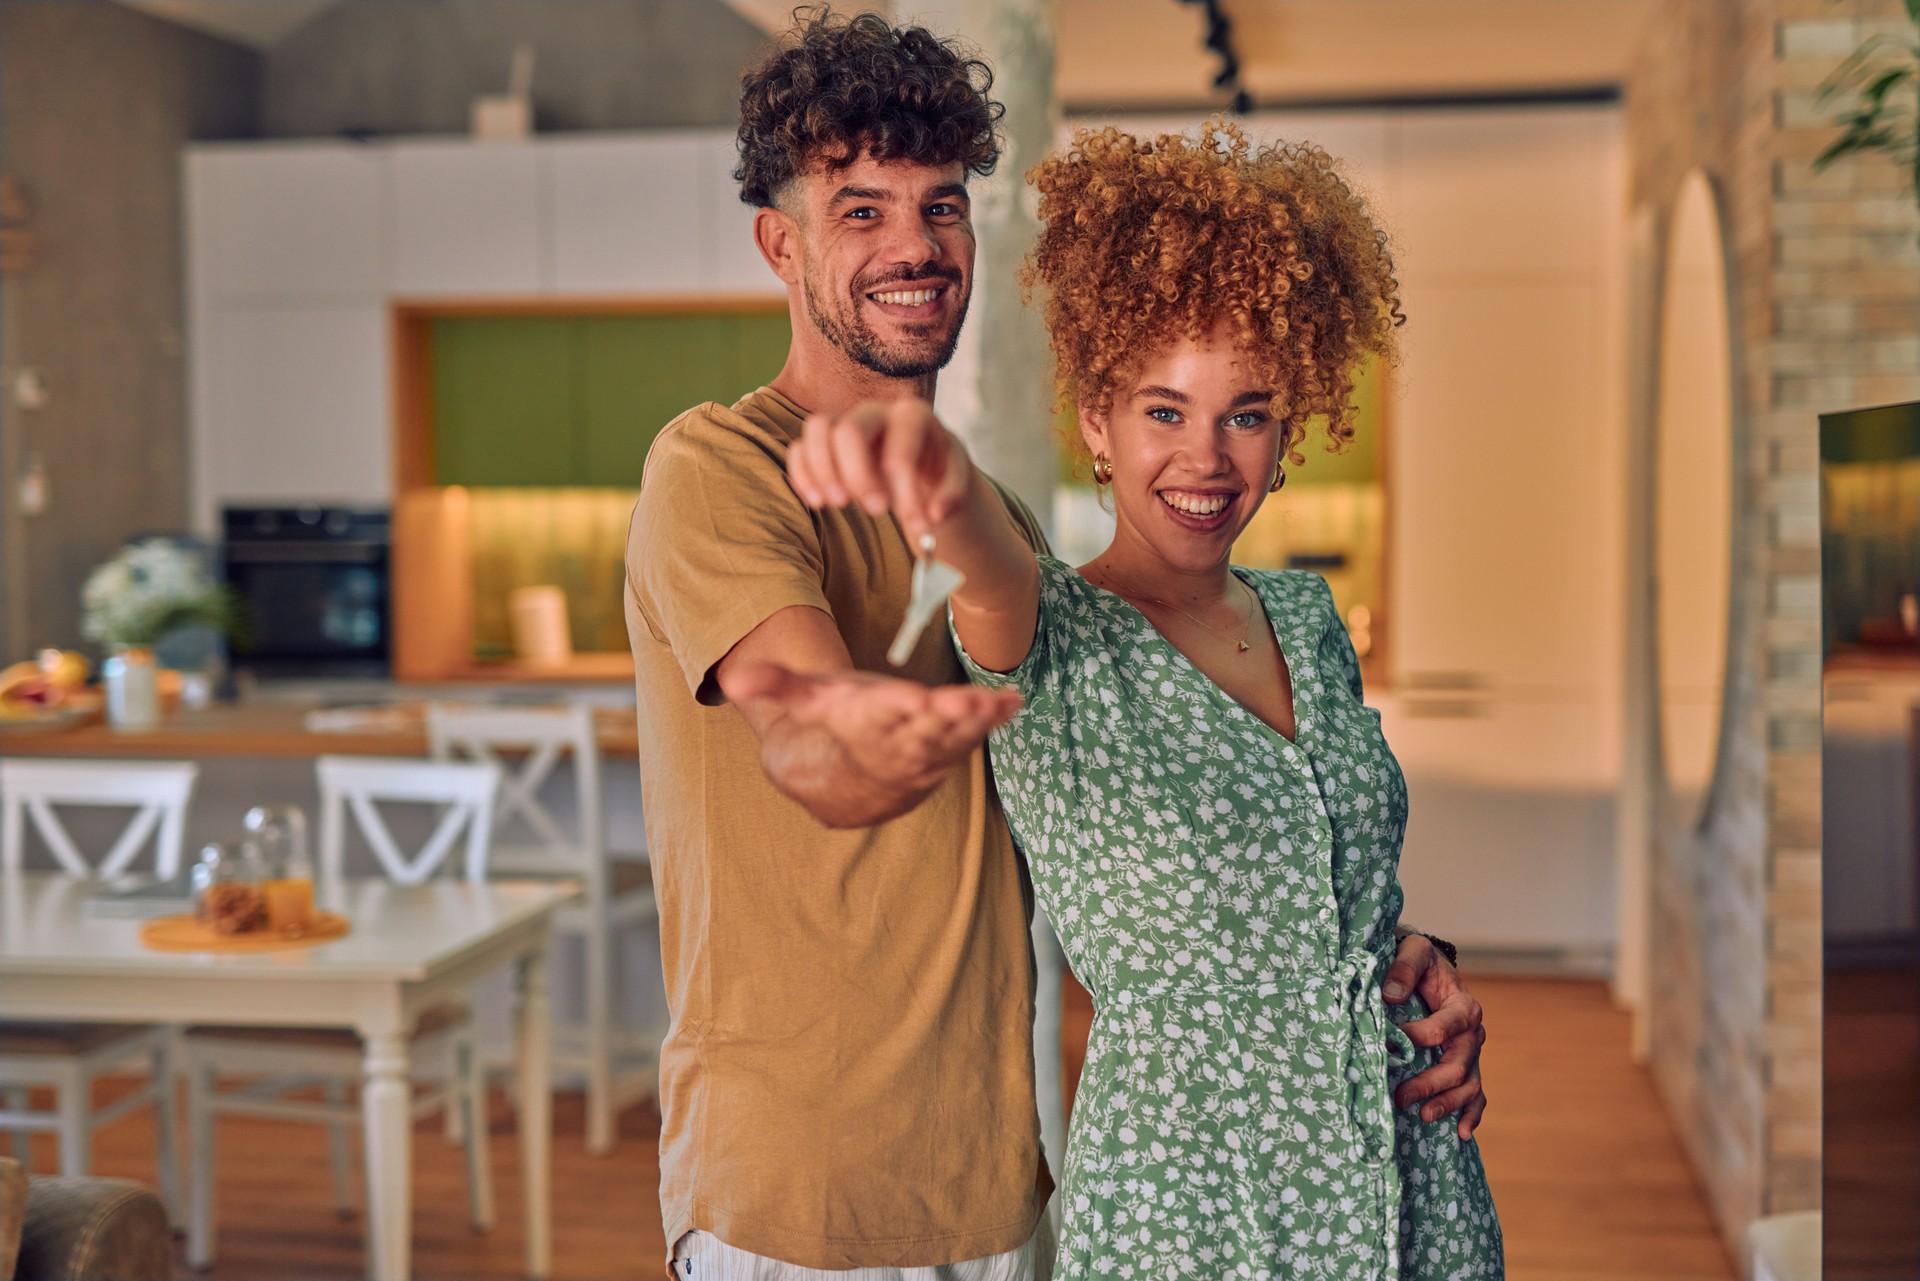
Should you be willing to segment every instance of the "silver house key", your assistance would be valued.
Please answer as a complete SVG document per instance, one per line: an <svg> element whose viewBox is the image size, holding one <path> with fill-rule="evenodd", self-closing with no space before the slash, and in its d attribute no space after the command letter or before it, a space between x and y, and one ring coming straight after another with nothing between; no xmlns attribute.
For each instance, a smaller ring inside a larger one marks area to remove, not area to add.
<svg viewBox="0 0 1920 1281"><path fill-rule="evenodd" d="M912 574L910 598L905 617L887 653L888 662L897 667L907 662L924 631L941 611L948 597L964 580L963 575L951 566L934 558L934 536L928 532L919 540L919 554Z"/></svg>

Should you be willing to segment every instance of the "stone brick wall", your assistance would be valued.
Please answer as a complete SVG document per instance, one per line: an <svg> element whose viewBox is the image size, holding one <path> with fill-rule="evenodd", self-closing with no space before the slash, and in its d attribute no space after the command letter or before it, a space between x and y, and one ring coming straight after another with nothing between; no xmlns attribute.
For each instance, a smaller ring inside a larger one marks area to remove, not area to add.
<svg viewBox="0 0 1920 1281"><path fill-rule="evenodd" d="M1920 219L1896 165L1854 157L1819 175L1810 163L1832 137L1834 107L1816 102L1819 83L1871 32L1906 30L1900 0L1669 0L1652 24L1630 80L1627 101L1632 202L1664 221L1686 174L1700 168L1714 184L1727 240L1734 383L1736 524L1728 702L1716 780L1705 817L1663 809L1656 819L1652 875L1651 1063L1730 1243L1740 1243L1752 1218L1820 1204L1820 642L1817 414L1831 410L1920 397Z"/></svg>

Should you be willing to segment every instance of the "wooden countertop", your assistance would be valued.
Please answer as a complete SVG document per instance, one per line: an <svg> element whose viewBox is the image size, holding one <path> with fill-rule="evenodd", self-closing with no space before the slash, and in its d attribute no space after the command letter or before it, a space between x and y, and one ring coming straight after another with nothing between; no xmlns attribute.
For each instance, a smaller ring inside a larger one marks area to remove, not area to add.
<svg viewBox="0 0 1920 1281"><path fill-rule="evenodd" d="M295 705L261 704L234 705L171 713L154 731L117 731L98 721L57 728L16 727L0 732L0 755L31 756L206 759L224 757L309 758L327 754L425 756L427 751L422 704L413 703L372 710L366 724L335 730L308 729L306 718L311 708ZM605 708L594 712L603 755L629 758L637 755L636 713L630 708ZM342 709L329 709L328 717L342 720Z"/></svg>

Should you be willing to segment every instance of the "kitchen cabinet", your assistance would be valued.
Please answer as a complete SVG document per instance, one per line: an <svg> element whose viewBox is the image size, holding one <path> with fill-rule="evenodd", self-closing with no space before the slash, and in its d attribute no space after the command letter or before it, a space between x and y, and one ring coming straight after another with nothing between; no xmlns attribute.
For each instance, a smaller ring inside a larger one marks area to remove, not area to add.
<svg viewBox="0 0 1920 1281"><path fill-rule="evenodd" d="M568 485L638 487L647 450L660 429L692 405L711 400L728 402L775 376L785 355L790 332L784 310L587 316L449 317L433 322L431 453L434 484L480 486Z"/></svg>
<svg viewBox="0 0 1920 1281"><path fill-rule="evenodd" d="M399 142L389 145L392 266L389 288L396 295L418 297L521 296L538 292L545 285L550 247L542 217L541 150L533 143L476 144L465 140Z"/></svg>
<svg viewBox="0 0 1920 1281"><path fill-rule="evenodd" d="M383 504L391 500L390 442L387 430L388 321L384 305L374 302L333 305L311 302L300 305L229 305L213 308L203 321L205 359L195 362L205 399L197 419L194 460L197 492L219 496L219 502L310 502Z"/></svg>
<svg viewBox="0 0 1920 1281"><path fill-rule="evenodd" d="M212 298L283 298L289 296L375 298L385 291L386 256L384 236L387 173L384 152L380 148L316 144L215 144L189 149L184 158L190 290Z"/></svg>
<svg viewBox="0 0 1920 1281"><path fill-rule="evenodd" d="M731 176L738 159L732 134L707 134L701 139L699 160L703 215L703 270L710 287L718 293L775 297L784 300L785 287L759 253L752 235L756 208L741 202L738 183Z"/></svg>
<svg viewBox="0 0 1920 1281"><path fill-rule="evenodd" d="M659 136L563 138L545 145L547 183L552 207L552 292L564 296L659 293L692 294L715 288L701 252L711 223L706 210L715 146L704 134L674 133Z"/></svg>

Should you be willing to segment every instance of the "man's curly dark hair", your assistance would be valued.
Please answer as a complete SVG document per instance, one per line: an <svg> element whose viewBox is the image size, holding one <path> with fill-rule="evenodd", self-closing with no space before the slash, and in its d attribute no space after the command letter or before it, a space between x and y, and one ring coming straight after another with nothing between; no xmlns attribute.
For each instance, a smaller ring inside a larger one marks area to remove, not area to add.
<svg viewBox="0 0 1920 1281"><path fill-rule="evenodd" d="M957 43L916 26L895 27L876 14L836 15L825 4L795 9L793 26L782 46L745 73L737 140L742 201L758 207L772 207L785 186L815 163L844 168L866 152L881 160L903 160L935 166L961 162L973 176L991 174L1001 153L997 127L1005 108L990 98L992 69Z"/></svg>

